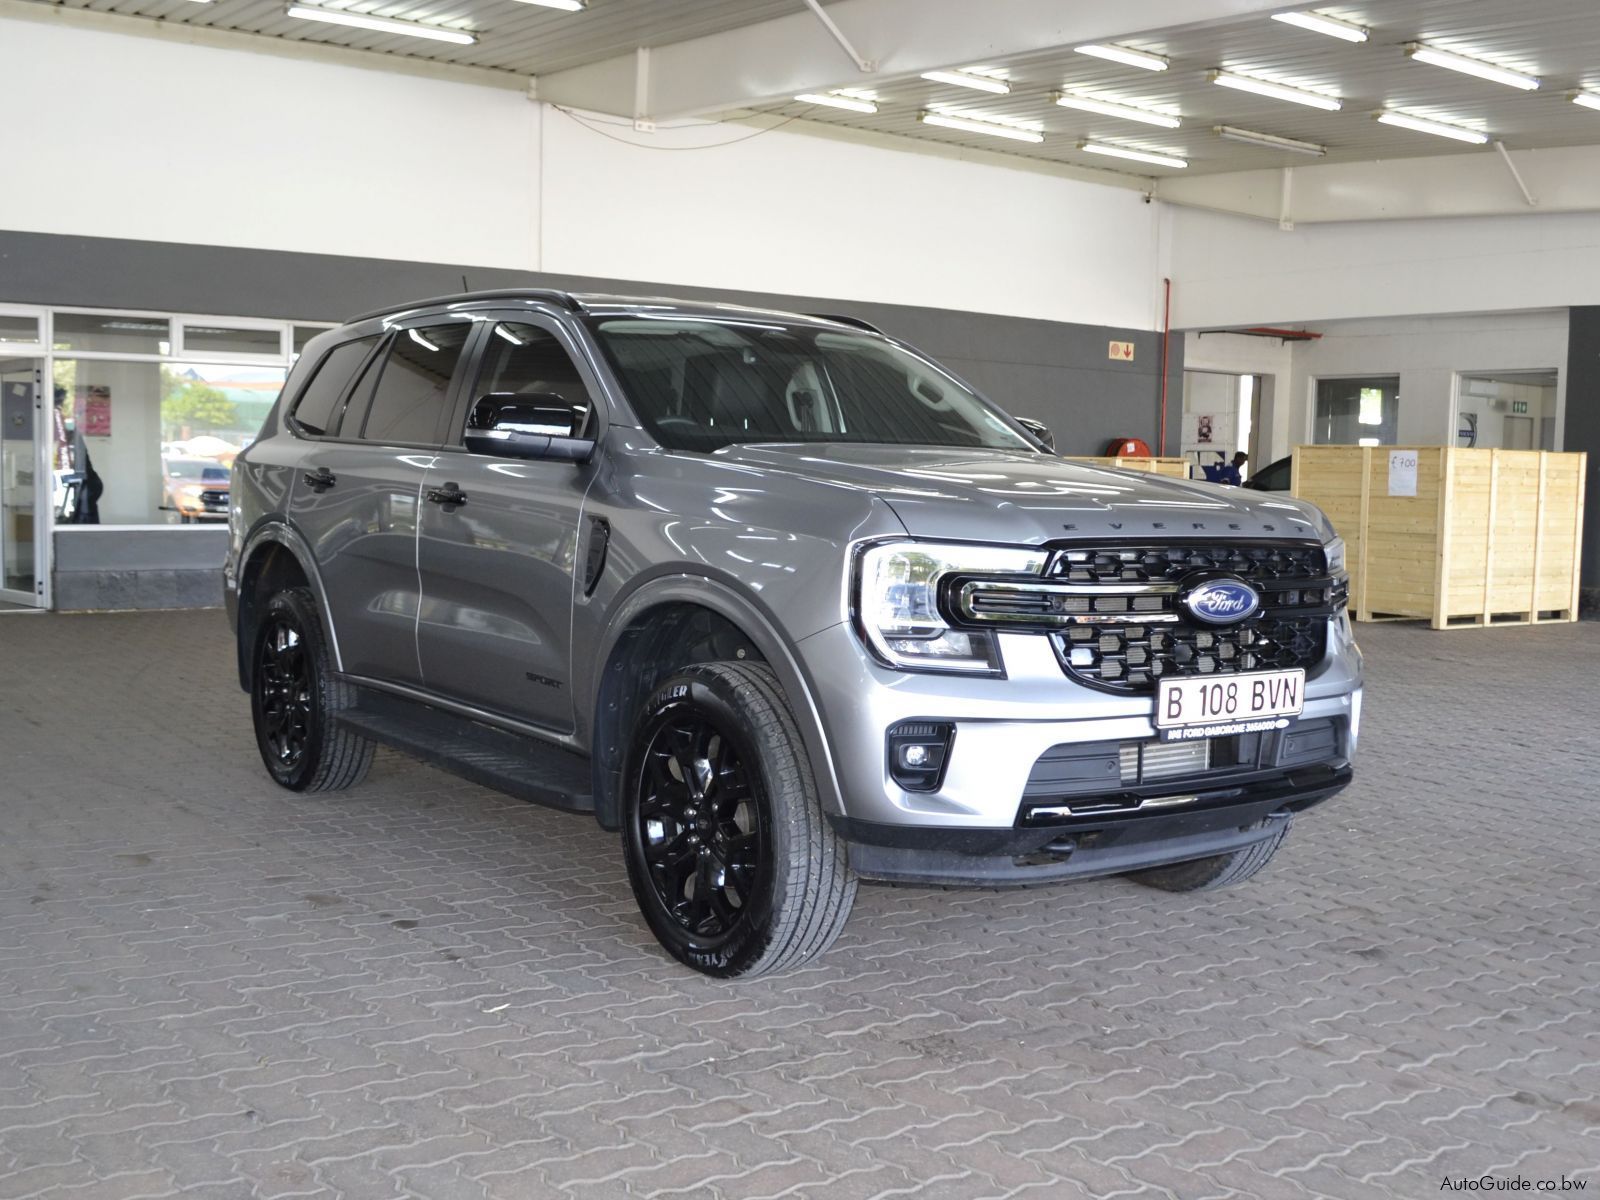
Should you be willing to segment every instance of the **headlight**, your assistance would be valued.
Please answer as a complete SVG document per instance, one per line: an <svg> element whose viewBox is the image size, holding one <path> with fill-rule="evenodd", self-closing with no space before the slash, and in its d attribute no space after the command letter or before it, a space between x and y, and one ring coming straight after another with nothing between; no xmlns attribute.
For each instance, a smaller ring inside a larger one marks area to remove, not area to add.
<svg viewBox="0 0 1600 1200"><path fill-rule="evenodd" d="M868 547L860 557L856 586L855 606L860 632L877 656L890 666L910 670L995 673L1002 669L994 633L953 629L941 614L940 592L944 581L952 576L1037 575L1043 568L1047 555L1041 550L926 543L891 543Z"/></svg>
<svg viewBox="0 0 1600 1200"><path fill-rule="evenodd" d="M1346 573L1346 560L1345 545L1340 537L1335 536L1332 541L1324 544L1328 571L1330 575L1336 576Z"/></svg>

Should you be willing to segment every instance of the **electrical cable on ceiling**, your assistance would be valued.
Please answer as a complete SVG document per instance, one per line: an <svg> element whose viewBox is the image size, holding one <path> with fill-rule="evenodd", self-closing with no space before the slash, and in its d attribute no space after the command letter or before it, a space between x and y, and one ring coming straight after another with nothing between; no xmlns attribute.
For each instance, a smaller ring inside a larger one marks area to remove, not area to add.
<svg viewBox="0 0 1600 1200"><path fill-rule="evenodd" d="M692 151L722 148L744 142L779 129L802 118L796 116L787 118L774 125L726 141L700 146L662 146L615 136L598 127L596 123L579 116L573 111L560 105L551 105L580 125L601 136L618 143L638 148L662 151ZM634 127L632 122L613 121L604 123L630 128ZM707 122L706 127L721 123Z"/></svg>

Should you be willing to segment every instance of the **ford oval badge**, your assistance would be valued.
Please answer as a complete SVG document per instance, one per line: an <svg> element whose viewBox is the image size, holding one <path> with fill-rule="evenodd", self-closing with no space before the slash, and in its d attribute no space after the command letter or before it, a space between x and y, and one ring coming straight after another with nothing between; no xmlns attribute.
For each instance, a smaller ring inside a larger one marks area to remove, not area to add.
<svg viewBox="0 0 1600 1200"><path fill-rule="evenodd" d="M1211 625L1226 625L1239 623L1251 617L1259 610L1261 603L1260 592L1243 580L1231 578L1205 580L1189 587L1180 593L1179 602L1181 608L1197 621Z"/></svg>

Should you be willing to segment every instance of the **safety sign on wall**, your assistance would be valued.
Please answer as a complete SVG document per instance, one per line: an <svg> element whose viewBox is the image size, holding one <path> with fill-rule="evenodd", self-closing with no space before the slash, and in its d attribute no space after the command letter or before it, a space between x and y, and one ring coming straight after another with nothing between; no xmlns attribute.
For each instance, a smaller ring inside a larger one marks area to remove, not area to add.
<svg viewBox="0 0 1600 1200"><path fill-rule="evenodd" d="M1110 341L1109 345L1108 358L1112 360L1132 362L1134 358L1134 343L1124 341Z"/></svg>

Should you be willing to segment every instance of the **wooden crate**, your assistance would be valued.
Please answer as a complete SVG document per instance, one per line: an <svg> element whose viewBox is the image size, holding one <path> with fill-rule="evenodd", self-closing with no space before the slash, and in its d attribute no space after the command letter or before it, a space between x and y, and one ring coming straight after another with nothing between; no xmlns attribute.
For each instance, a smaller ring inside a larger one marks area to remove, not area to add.
<svg viewBox="0 0 1600 1200"><path fill-rule="evenodd" d="M1105 467L1139 471L1187 479L1189 475L1189 460L1179 457L1088 457L1068 456L1068 461L1080 462Z"/></svg>
<svg viewBox="0 0 1600 1200"><path fill-rule="evenodd" d="M1351 610L1359 620L1426 618L1436 629L1577 620L1586 454L1445 447L1300 446L1294 452L1291 491L1319 505L1345 540L1351 583ZM1416 495L1390 495L1391 451L1416 454Z"/></svg>

